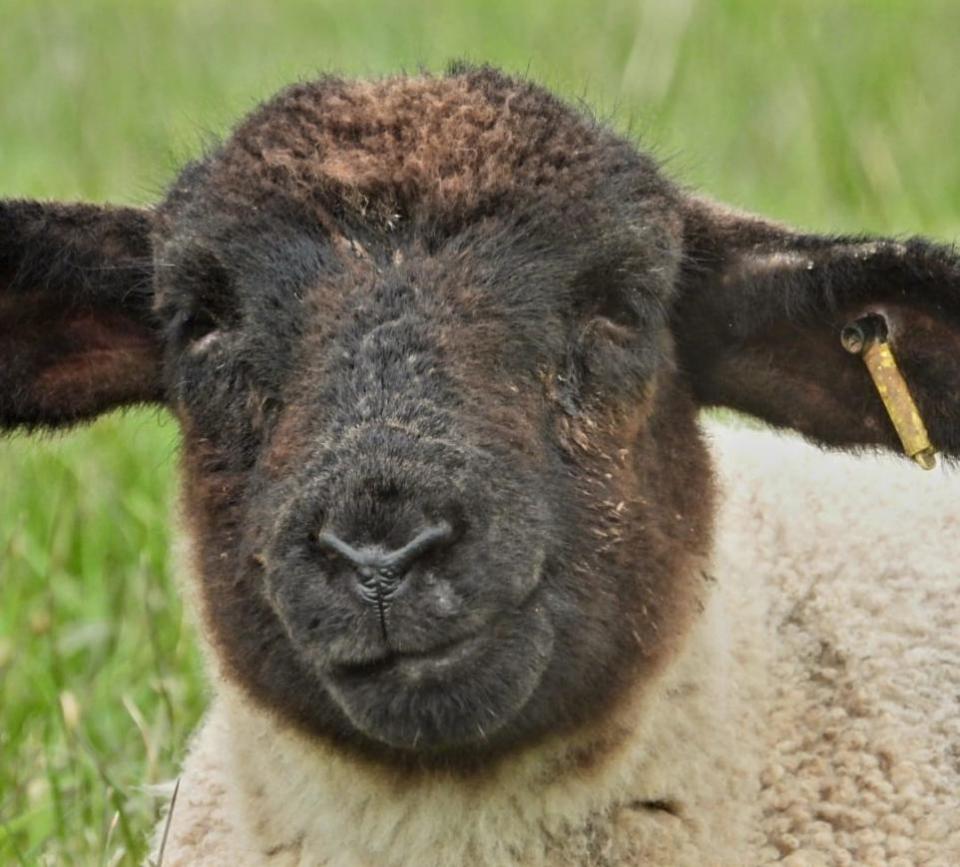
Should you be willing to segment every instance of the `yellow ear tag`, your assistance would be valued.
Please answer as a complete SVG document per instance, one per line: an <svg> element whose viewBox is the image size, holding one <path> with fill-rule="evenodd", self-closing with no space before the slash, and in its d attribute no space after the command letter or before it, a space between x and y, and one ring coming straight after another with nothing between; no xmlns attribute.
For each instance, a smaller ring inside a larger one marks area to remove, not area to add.
<svg viewBox="0 0 960 867"><path fill-rule="evenodd" d="M926 428L909 388L900 370L888 339L887 321L880 314L869 314L845 326L841 333L841 343L847 351L861 356L903 445L905 453L925 470L933 469L936 464L936 451L930 442Z"/></svg>

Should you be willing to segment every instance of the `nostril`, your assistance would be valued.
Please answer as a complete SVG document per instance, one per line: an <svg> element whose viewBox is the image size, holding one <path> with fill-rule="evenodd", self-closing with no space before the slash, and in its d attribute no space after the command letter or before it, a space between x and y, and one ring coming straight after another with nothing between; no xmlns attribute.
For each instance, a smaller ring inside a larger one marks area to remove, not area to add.
<svg viewBox="0 0 960 867"><path fill-rule="evenodd" d="M454 529L448 521L440 521L423 529L412 539L400 548L389 551L378 545L355 547L338 536L331 530L325 530L316 537L318 545L323 549L335 555L354 569L356 578L355 582L362 596L367 599L392 595L399 589L413 563L427 554L452 542L455 536Z"/></svg>
<svg viewBox="0 0 960 867"><path fill-rule="evenodd" d="M432 550L442 547L453 540L455 534L450 522L441 521L423 529L411 540L400 548L388 551L377 545L368 545L357 548L342 539L329 529L317 534L316 540L320 547L335 554L365 574L376 572L388 577L399 577L414 561Z"/></svg>
<svg viewBox="0 0 960 867"><path fill-rule="evenodd" d="M423 529L416 537L401 548L388 554L384 559L383 567L395 571L405 571L412 562L429 552L447 544L453 539L454 533L452 526L445 520Z"/></svg>
<svg viewBox="0 0 960 867"><path fill-rule="evenodd" d="M316 535L316 541L321 548L337 555L347 562L360 567L365 565L364 549L357 549L341 539L332 531L326 530Z"/></svg>

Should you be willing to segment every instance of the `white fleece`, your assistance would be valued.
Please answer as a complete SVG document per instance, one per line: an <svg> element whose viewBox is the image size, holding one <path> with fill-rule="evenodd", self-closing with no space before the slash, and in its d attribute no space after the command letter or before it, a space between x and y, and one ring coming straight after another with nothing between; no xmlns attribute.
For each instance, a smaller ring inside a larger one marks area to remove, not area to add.
<svg viewBox="0 0 960 867"><path fill-rule="evenodd" d="M711 867L850 865L957 867L960 863L960 479L942 470L927 474L903 460L823 453L794 438L712 424L707 426L724 493L717 531L712 598L682 653L656 683L642 685L616 716L575 739L556 740L510 763L488 781L466 785L442 776L401 785L385 774L362 767L278 725L218 677L214 702L186 760L163 864L235 867L492 867L496 865ZM605 761L581 761L591 747Z"/></svg>

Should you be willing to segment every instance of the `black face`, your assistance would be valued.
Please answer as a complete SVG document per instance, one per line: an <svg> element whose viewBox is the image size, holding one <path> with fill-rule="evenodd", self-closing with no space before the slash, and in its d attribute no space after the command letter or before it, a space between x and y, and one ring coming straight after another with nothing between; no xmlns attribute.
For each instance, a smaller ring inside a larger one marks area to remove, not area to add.
<svg viewBox="0 0 960 867"><path fill-rule="evenodd" d="M264 591L304 665L318 677L332 700L362 734L396 747L429 749L485 738L518 712L536 688L553 651L554 631L540 593L545 569L557 554L550 542L555 496L549 481L503 445L501 433L469 405L471 395L435 338L445 316L433 296L418 304L415 274L392 274L384 287L366 286L361 298L351 299L343 332L326 335L312 358L310 376L289 387L300 396L279 415L280 434L297 457L282 468L267 467L278 443L274 437L254 474L261 499L254 508L256 526L270 526L255 542L264 560Z"/></svg>
<svg viewBox="0 0 960 867"><path fill-rule="evenodd" d="M675 495L648 465L659 460L650 418L659 415L692 427L692 410L662 380L670 349L662 311L677 264L661 225L642 233L597 216L575 226L544 221L517 233L518 202L507 219L490 218L443 231L416 221L380 237L345 220L333 227L289 219L298 207L286 200L278 218L241 219L203 202L170 217L163 250L159 311L168 331L167 382L186 432L187 502L197 524L207 618L235 675L258 697L311 731L382 753L458 757L508 747L583 720L662 655L686 608L690 588L668 572L692 553L677 551L648 498Z"/></svg>

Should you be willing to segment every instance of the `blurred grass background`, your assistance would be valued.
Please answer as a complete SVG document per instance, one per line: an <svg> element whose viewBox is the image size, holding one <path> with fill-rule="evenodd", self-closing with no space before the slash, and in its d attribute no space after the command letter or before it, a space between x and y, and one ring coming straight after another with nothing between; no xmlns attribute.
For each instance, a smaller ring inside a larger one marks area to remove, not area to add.
<svg viewBox="0 0 960 867"><path fill-rule="evenodd" d="M178 165L255 103L286 82L329 70L361 75L441 67L454 56L487 61L533 76L573 98L582 98L658 153L676 176L732 203L818 229L933 234L952 241L958 236L960 91L957 85L960 5L953 0L869 0L840 3L823 0L608 0L461 0L456 2L181 0L0 0L0 195L147 203L159 196ZM161 803L143 787L170 778L205 701L198 652L176 591L170 545L178 436L171 422L153 411L111 417L62 439L0 441L0 864L101 865L138 864Z"/></svg>

